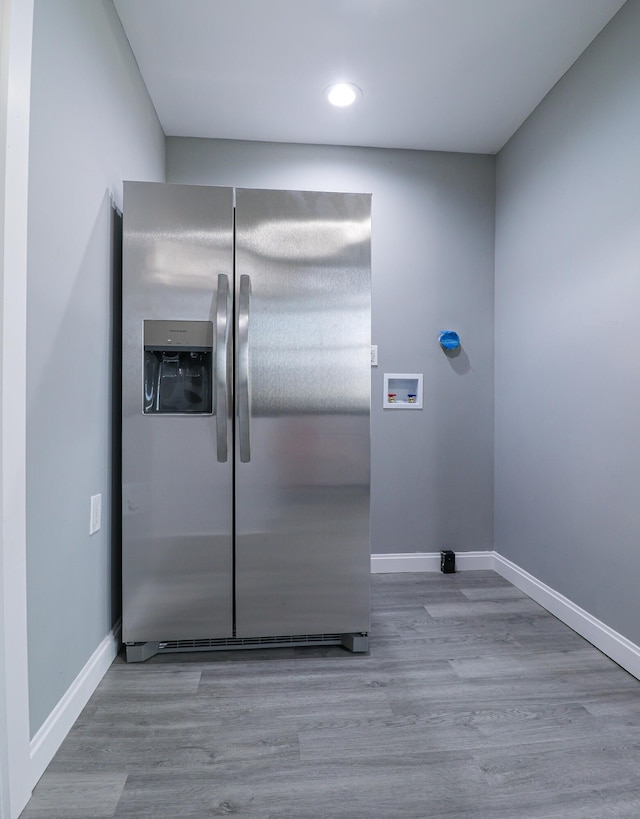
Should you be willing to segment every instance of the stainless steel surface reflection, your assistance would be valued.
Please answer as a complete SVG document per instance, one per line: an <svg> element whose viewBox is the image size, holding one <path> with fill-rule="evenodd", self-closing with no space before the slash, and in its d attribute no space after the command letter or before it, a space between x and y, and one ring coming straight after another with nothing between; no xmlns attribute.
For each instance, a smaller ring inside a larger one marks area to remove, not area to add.
<svg viewBox="0 0 640 819"><path fill-rule="evenodd" d="M367 631L369 627L369 564L370 245L369 238L370 197L365 195L278 191L238 190L236 221L236 274L251 279L251 302L248 334L250 395L251 461L236 468L236 628L238 636L261 636L290 632Z"/></svg>
<svg viewBox="0 0 640 819"><path fill-rule="evenodd" d="M217 460L215 419L213 415L143 414L143 323L150 320L215 322L217 274L233 275L232 193L231 189L131 182L125 184L123 268L123 634L124 642L181 638L186 632L195 638L231 636L233 628L232 462Z"/></svg>

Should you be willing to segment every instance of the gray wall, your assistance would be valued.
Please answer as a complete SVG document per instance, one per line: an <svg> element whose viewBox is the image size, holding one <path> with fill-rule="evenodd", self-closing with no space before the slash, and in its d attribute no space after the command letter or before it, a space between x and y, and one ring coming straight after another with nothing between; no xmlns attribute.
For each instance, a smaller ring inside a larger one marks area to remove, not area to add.
<svg viewBox="0 0 640 819"><path fill-rule="evenodd" d="M630 0L497 156L496 271L496 455L495 546L498 551L636 643L640 643L637 582L640 575L640 434L639 321L640 287L640 1Z"/></svg>
<svg viewBox="0 0 640 819"><path fill-rule="evenodd" d="M493 457L493 339L494 157L409 151L172 138L167 139L167 181L177 183L372 192L372 281L373 294L372 343L379 345L379 366L372 371L372 553L435 551L445 546L459 550L492 549ZM424 411L382 411L383 372L424 372ZM438 345L439 330L456 329L461 335L464 351L456 358L447 358Z"/></svg>
<svg viewBox="0 0 640 819"><path fill-rule="evenodd" d="M27 369L27 570L29 679L31 734L35 734L119 616L110 589L112 577L110 451L111 444L110 397L112 282L115 225L110 204L110 192L121 205L123 178L164 179L164 138L111 0L36 0L34 21L29 202ZM101 491L103 498L102 530L89 538L89 497Z"/></svg>

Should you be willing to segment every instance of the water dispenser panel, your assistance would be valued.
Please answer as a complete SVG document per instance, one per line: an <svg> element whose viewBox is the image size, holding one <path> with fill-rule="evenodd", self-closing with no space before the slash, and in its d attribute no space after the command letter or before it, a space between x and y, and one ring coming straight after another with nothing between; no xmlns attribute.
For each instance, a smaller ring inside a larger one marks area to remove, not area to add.
<svg viewBox="0 0 640 819"><path fill-rule="evenodd" d="M144 325L144 376L143 413L148 414L212 414L212 378L213 332L212 323L207 321L183 321L145 320Z"/></svg>

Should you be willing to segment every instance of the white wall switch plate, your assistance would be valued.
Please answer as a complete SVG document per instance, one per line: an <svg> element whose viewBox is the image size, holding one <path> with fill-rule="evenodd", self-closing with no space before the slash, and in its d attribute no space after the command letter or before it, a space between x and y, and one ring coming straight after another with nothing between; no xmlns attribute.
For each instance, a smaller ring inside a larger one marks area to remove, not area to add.
<svg viewBox="0 0 640 819"><path fill-rule="evenodd" d="M378 346L376 345L371 345L371 366L378 366Z"/></svg>
<svg viewBox="0 0 640 819"><path fill-rule="evenodd" d="M101 529L101 494L91 496L90 501L90 527L89 534L92 535Z"/></svg>

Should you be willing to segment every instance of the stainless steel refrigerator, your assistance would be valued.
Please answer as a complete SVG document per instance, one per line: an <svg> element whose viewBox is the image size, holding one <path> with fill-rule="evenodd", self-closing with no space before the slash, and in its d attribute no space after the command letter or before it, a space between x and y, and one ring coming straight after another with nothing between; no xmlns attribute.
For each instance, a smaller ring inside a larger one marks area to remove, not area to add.
<svg viewBox="0 0 640 819"><path fill-rule="evenodd" d="M367 650L370 613L369 475L370 353L370 195L260 190L151 183L126 182L124 198L123 295L123 635L129 661L143 660L157 651L341 643L355 651Z"/></svg>

